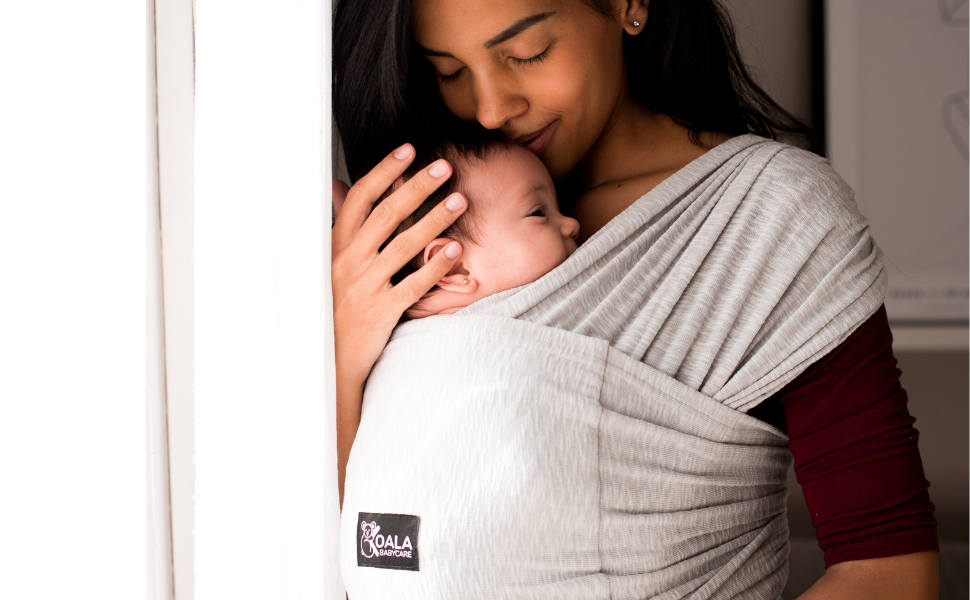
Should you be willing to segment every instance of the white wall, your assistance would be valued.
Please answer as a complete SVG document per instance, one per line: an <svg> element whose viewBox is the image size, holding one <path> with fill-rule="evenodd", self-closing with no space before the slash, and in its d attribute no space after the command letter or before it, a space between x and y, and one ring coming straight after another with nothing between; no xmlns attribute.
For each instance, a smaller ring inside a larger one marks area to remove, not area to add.
<svg viewBox="0 0 970 600"><path fill-rule="evenodd" d="M970 218L970 168L967 144L968 35L966 2L927 2L923 0L840 0L826 2L828 142L832 163L855 191L861 211L869 217L872 231L886 258L889 280L886 306L891 322L956 322L962 325L964 341L968 316L970 232L967 225ZM948 17L948 5L963 18Z"/></svg>

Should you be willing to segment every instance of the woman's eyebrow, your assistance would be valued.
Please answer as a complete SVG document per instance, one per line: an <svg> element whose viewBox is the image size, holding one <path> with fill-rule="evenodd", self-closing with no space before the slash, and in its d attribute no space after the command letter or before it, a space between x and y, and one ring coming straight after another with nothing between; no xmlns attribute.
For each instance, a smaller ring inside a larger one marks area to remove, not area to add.
<svg viewBox="0 0 970 600"><path fill-rule="evenodd" d="M484 43L484 48L489 49L515 36L536 24L541 22L554 15L555 11L537 14L522 18L507 28L497 35L491 38ZM415 44L422 54L429 56L433 56L455 58L453 54L446 52L425 47L415 41Z"/></svg>
<svg viewBox="0 0 970 600"><path fill-rule="evenodd" d="M421 53L427 56L447 57L451 58L455 58L453 54L446 52L427 48L415 42L415 44Z"/></svg>
<svg viewBox="0 0 970 600"><path fill-rule="evenodd" d="M554 12L548 12L546 13L541 13L526 17L521 19L492 38L485 42L484 46L488 49L517 35L532 26L547 19L555 14Z"/></svg>

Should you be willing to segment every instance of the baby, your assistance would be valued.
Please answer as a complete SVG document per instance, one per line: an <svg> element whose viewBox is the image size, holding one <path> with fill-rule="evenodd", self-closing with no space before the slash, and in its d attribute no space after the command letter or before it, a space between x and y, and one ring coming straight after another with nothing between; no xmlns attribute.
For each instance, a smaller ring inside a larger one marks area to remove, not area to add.
<svg viewBox="0 0 970 600"><path fill-rule="evenodd" d="M533 282L559 265L577 248L578 221L560 213L553 181L545 167L535 155L521 146L499 141L469 143L443 143L430 148L418 148L416 158L399 182L403 182L434 161L444 157L453 167L453 175L398 227L398 234L416 223L447 196L457 190L469 200L464 214L391 279L395 284L418 269L452 241L462 243L463 251L459 261L436 286L406 311L405 318L415 319L433 315L453 313L487 296Z"/></svg>

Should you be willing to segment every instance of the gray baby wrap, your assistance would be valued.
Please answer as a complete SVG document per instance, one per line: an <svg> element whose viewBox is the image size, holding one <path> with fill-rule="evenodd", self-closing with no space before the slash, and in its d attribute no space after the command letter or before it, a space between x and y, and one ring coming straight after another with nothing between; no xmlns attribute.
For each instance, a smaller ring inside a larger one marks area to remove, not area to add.
<svg viewBox="0 0 970 600"><path fill-rule="evenodd" d="M786 475L791 460L784 433L745 414L841 342L881 306L886 279L879 253L846 185L822 158L748 134L719 145L652 190L599 231L562 265L533 284L491 296L453 315L428 318L398 326L367 382L360 428L348 463L341 531L341 566L350 599L566 598L571 599L778 598L787 576Z"/></svg>

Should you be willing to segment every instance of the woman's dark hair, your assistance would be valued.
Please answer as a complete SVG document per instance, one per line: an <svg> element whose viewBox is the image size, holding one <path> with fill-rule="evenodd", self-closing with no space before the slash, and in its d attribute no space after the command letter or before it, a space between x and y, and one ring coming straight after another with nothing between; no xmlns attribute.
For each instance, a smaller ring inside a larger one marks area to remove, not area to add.
<svg viewBox="0 0 970 600"><path fill-rule="evenodd" d="M821 148L812 130L779 106L753 81L743 63L729 16L716 0L651 0L645 28L638 36L623 35L630 91L647 109L667 115L690 130L695 144L701 131L711 131L737 135L748 133L799 143L820 154ZM371 0L337 0L333 38L333 107L351 178L357 180L400 143L474 135L481 126L464 122L453 116L441 100L432 65L419 52L412 52L410 21L413 0L390 0L378 6ZM611 0L583 0L601 15L613 17Z"/></svg>

